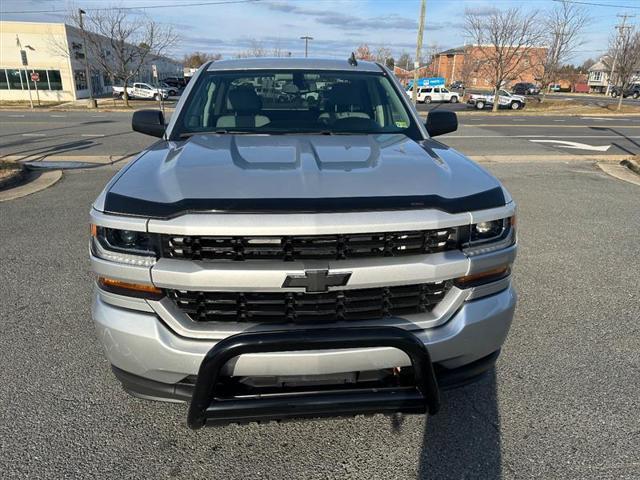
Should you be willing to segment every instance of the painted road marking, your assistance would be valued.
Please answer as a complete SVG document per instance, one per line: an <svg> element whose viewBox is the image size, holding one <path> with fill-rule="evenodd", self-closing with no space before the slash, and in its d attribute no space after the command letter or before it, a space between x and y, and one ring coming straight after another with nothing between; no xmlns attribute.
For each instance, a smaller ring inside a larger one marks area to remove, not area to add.
<svg viewBox="0 0 640 480"><path fill-rule="evenodd" d="M567 120L563 120L562 119L558 120L554 120L554 122L564 122Z"/></svg>
<svg viewBox="0 0 640 480"><path fill-rule="evenodd" d="M104 118L107 116L105 115L91 115L92 118Z"/></svg>
<svg viewBox="0 0 640 480"><path fill-rule="evenodd" d="M612 146L610 145L594 146L583 143L567 141L557 140L530 140L531 142L542 143L552 143L559 144L558 147L563 148L576 149L605 152Z"/></svg>
<svg viewBox="0 0 640 480"><path fill-rule="evenodd" d="M66 118L66 115L52 115L54 114L50 115L50 117L57 118Z"/></svg>
<svg viewBox="0 0 640 480"><path fill-rule="evenodd" d="M557 128L581 128L585 129L602 128L617 128L632 129L636 129L640 128L640 125L612 125L608 124L606 125L565 125L554 127ZM514 127L514 124L477 124L473 127ZM527 124L522 127L533 128L547 128L550 126L547 124Z"/></svg>
<svg viewBox="0 0 640 480"><path fill-rule="evenodd" d="M24 115L8 115L8 117L15 118L23 118L26 116Z"/></svg>
<svg viewBox="0 0 640 480"><path fill-rule="evenodd" d="M104 134L81 134L82 137L103 137L106 135Z"/></svg>
<svg viewBox="0 0 640 480"><path fill-rule="evenodd" d="M38 133L25 133L21 135L23 136L36 137L42 137L46 136L46 134Z"/></svg>
<svg viewBox="0 0 640 480"><path fill-rule="evenodd" d="M444 135L443 138L503 138L507 137L512 138L593 138L636 139L640 138L640 136L616 135L572 135L568 134L560 135L514 135L506 134L504 135Z"/></svg>

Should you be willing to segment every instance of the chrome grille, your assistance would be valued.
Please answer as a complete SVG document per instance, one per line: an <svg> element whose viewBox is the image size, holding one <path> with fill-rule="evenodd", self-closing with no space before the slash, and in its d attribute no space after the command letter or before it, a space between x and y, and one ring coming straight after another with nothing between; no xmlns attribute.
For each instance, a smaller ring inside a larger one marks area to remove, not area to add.
<svg viewBox="0 0 640 480"><path fill-rule="evenodd" d="M287 292L213 292L168 290L167 294L193 321L204 322L300 323L321 323L343 321L366 320L428 312L443 299L452 283L442 282L401 286L347 290L338 290L321 293Z"/></svg>
<svg viewBox="0 0 640 480"><path fill-rule="evenodd" d="M331 259L338 260L354 258L385 257L435 253L457 248L455 228L445 228L437 230L429 230L398 232L330 235L296 236L190 236L162 235L162 253L164 257L191 260L226 260L239 261L255 259L263 259L289 261L308 259Z"/></svg>

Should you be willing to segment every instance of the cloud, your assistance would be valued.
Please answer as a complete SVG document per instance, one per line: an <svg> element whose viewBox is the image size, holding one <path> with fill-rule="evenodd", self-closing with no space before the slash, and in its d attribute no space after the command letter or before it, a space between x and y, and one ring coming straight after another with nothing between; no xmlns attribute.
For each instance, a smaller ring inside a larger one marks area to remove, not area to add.
<svg viewBox="0 0 640 480"><path fill-rule="evenodd" d="M473 15L478 16L489 16L495 13L498 10L492 6L478 6L476 7L471 7L465 8L465 14Z"/></svg>
<svg viewBox="0 0 640 480"><path fill-rule="evenodd" d="M399 16L394 14L385 16L367 17L358 17L351 15L328 10L324 10L302 7L291 3L275 2L265 2L258 4L270 10L279 12L311 17L320 24L348 28L354 30L377 29L415 30L417 27L417 21L412 18Z"/></svg>

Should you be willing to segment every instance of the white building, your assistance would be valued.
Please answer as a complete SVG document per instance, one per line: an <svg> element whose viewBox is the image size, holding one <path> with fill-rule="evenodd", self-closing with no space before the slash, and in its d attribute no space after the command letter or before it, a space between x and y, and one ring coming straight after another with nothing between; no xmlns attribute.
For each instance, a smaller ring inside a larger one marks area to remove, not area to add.
<svg viewBox="0 0 640 480"><path fill-rule="evenodd" d="M5 100L13 101L29 99L29 88L34 100L38 97L42 101L71 101L89 97L87 84L81 32L74 27L61 23L47 23L0 21L0 101ZM183 67L181 63L165 57L155 57L148 60L134 81L153 82L152 65L156 65L159 78L182 76ZM95 96L110 93L113 82L108 76L102 73L97 62L93 62L89 59L91 70L91 86ZM24 67L20 51L21 47L26 53L28 65ZM33 73L37 73L39 78L35 83L31 78Z"/></svg>

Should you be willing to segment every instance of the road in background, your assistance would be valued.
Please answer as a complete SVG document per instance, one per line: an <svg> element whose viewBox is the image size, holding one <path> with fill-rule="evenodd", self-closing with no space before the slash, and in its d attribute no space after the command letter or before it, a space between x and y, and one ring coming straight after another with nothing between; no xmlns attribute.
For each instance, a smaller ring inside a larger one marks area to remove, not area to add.
<svg viewBox="0 0 640 480"><path fill-rule="evenodd" d="M125 394L111 372L90 319L90 293L93 281L88 258L88 213L91 203L115 170L110 166L66 173L61 181L49 189L18 200L0 204L0 318L2 322L2 347L0 351L0 468L1 478L74 478L305 479L496 479L551 478L596 480L640 478L638 459L640 330L638 231L640 218L632 207L640 204L640 187L608 177L587 162L487 164L519 202L519 252L514 274L520 302L496 371L477 383L442 394L443 408L437 416L383 416L217 427L194 432L185 427L186 406L143 401Z"/></svg>
<svg viewBox="0 0 640 480"><path fill-rule="evenodd" d="M459 116L460 127L458 132L437 138L442 142L468 155L532 155L595 154L634 155L640 154L640 117L629 116L577 117L543 116L527 115L525 111L522 115L487 114ZM2 130L0 134L0 157L40 159L45 156L67 157L71 160L86 157L87 161L108 158L116 159L136 153L154 142L154 138L131 131L131 112L104 112L100 113L80 112L19 112L0 111ZM573 145L561 142L574 142L582 145ZM441 109L445 105L435 105Z"/></svg>

